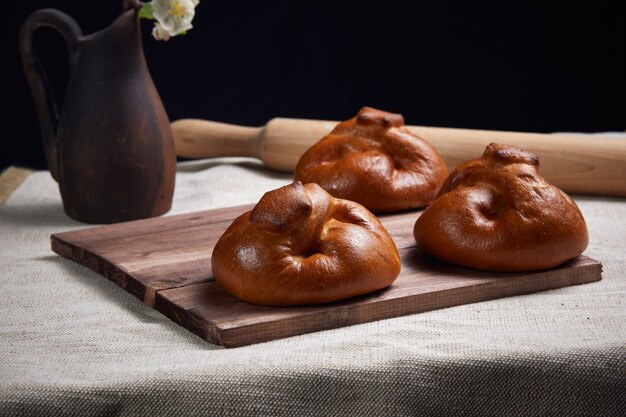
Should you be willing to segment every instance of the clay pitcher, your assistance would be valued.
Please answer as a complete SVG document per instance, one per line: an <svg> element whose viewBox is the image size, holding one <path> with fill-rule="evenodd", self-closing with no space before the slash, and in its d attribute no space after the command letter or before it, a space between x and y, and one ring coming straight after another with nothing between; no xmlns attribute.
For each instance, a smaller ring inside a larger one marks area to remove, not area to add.
<svg viewBox="0 0 626 417"><path fill-rule="evenodd" d="M69 15L54 9L41 9L30 15L23 24L20 33L20 45L23 67L33 95L40 124L47 164L54 179L58 182L65 211L71 218L88 223L111 223L160 215L171 209L175 178L176 157L173 138L168 117L148 70L143 51L138 13L134 7L122 13L108 28L84 37L76 22ZM56 101L47 85L45 75L33 50L33 35L39 27L49 27L59 32L66 41L69 60L69 73L67 90L61 108L57 109Z"/></svg>

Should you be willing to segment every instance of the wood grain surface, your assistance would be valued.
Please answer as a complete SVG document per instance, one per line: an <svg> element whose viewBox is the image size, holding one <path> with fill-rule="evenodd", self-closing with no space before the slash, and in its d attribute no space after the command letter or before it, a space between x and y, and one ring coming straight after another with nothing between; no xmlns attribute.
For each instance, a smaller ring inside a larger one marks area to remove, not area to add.
<svg viewBox="0 0 626 417"><path fill-rule="evenodd" d="M225 292L214 280L211 273L211 253L219 237L236 217L253 206L247 205L101 226L51 235L52 251L99 273L139 299L205 340L227 347L235 347L307 333L458 305L596 281L601 279L601 263L583 255L559 267L530 273L489 273L447 264L422 254L415 245L412 234L413 224L421 212L417 211L378 216L396 242L402 258L402 272L392 286L374 293L330 304L302 307L262 307L242 302Z"/></svg>

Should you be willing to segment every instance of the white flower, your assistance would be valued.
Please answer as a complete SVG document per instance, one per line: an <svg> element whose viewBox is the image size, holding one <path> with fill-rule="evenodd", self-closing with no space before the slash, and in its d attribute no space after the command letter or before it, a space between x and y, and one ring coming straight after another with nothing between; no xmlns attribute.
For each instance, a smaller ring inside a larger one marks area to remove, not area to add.
<svg viewBox="0 0 626 417"><path fill-rule="evenodd" d="M157 21L153 30L152 35L158 40L167 40L171 36L175 36L185 32L193 27L191 22L195 14L195 8L198 4L200 0L153 0L152 2L154 9L153 16Z"/></svg>
<svg viewBox="0 0 626 417"><path fill-rule="evenodd" d="M170 36L170 35L158 22L154 24L154 25L152 33L153 38L160 41L165 41L169 40Z"/></svg>

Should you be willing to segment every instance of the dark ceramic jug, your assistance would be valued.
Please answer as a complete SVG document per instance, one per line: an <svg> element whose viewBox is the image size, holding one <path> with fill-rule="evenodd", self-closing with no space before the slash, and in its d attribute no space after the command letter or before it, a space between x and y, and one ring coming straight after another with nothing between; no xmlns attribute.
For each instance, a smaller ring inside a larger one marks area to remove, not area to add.
<svg viewBox="0 0 626 417"><path fill-rule="evenodd" d="M144 56L137 8L131 8L123 12L109 27L85 37L75 21L65 13L54 9L42 9L31 14L21 26L20 45L23 67L33 95L40 124L48 167L54 179L58 182L66 214L77 220L90 223L112 223L161 215L171 208L174 187L176 155L169 120L149 72ZM66 41L69 59L68 87L59 113L46 81L46 77L33 50L33 36L39 27L49 27L59 32Z"/></svg>

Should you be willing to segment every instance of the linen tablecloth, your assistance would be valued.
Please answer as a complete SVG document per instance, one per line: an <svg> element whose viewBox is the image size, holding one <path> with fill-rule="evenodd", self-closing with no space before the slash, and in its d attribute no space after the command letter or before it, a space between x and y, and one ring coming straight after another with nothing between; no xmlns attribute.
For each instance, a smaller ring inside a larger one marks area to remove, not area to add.
<svg viewBox="0 0 626 417"><path fill-rule="evenodd" d="M626 416L626 247L626 199L574 196L589 224L590 244L585 254L604 263L603 278L600 282L433 311L231 349L212 345L170 321L103 277L50 251L50 234L90 226L70 220L63 211L57 185L45 170L31 174L0 208L0 415L247 415L349 415L382 416L427 415L599 415ZM291 176L267 171L249 159L225 158L178 164L173 214L255 202L267 191L291 182Z"/></svg>

